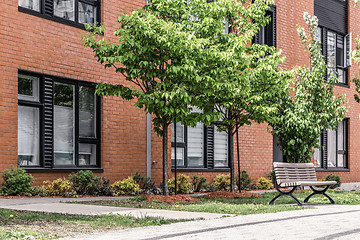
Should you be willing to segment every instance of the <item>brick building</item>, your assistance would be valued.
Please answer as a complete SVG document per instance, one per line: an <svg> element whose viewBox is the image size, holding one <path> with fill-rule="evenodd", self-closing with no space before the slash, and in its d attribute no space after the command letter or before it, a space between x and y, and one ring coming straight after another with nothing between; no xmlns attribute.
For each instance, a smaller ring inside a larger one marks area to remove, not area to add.
<svg viewBox="0 0 360 240"><path fill-rule="evenodd" d="M95 97L94 92L94 83L102 82L119 83L124 80L110 68L106 70L94 59L91 50L82 47L81 37L84 32L83 23L101 22L105 27L105 38L116 40L111 34L117 27L117 16L125 9L143 7L145 0L20 0L15 1L0 1L0 87L0 170L19 165L34 175L38 183L60 177L81 169L89 169L114 181L138 172L151 177L157 184L161 182L162 172L161 139L151 130L149 115L133 106L133 102L124 101L117 97ZM356 37L360 32L360 8L354 8L353 3L346 0L276 0L275 6L268 12L272 17L272 22L261 30L257 42L276 46L288 60L282 67L287 68L310 63L296 32L297 24L303 25L303 11L318 15L320 20L319 31L328 65L339 74L339 83L334 91L347 94L349 112L337 131L325 131L320 141L326 148L315 153L315 161L320 179L333 172L340 175L343 182L360 182L360 147L360 122L359 118L360 106L352 98L355 88L351 80L358 70L356 66L350 66L346 54L351 43L355 44L349 33ZM228 143L226 135L200 124L195 128L178 127L178 155L179 171L190 175L194 174L211 178L220 173L229 173L227 155ZM254 179L267 175L272 170L272 162L282 160L275 140L268 131L266 124L253 124L239 130L241 167Z"/></svg>

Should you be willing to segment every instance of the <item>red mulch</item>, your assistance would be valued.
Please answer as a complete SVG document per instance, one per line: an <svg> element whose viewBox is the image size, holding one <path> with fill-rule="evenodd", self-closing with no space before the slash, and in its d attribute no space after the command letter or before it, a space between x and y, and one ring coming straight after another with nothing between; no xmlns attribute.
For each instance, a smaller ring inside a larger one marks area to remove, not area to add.
<svg viewBox="0 0 360 240"><path fill-rule="evenodd" d="M248 192L246 191L239 192L235 192L219 191L215 191L217 192L212 192L207 195L204 196L204 198L212 199L219 198L226 198L243 197L253 197L251 196L257 197L262 196L261 194Z"/></svg>
<svg viewBox="0 0 360 240"><path fill-rule="evenodd" d="M160 195L145 195L146 201L149 202L156 201L160 202L169 203L186 202L197 202L201 201L199 199L183 195L179 194L181 195L166 196Z"/></svg>

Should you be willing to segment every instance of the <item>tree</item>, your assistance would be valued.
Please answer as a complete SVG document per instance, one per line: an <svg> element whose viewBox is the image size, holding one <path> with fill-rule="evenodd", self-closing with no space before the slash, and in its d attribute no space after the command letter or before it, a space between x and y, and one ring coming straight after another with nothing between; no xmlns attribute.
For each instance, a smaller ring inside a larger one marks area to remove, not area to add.
<svg viewBox="0 0 360 240"><path fill-rule="evenodd" d="M230 33L214 38L215 31L208 36L209 42L206 49L210 49L209 56L201 60L196 68L200 73L202 79L196 89L202 91L194 94L198 96L198 101L194 104L201 109L210 109L221 115L221 121L214 122L219 131L225 131L229 136L229 159L231 182L231 190L234 191L234 157L233 140L234 136L243 125L267 121L271 114L278 109L279 100L284 95L288 93L289 81L292 75L292 71L283 71L278 65L285 60L281 56L281 51L277 51L275 47L270 47L266 45L250 44L259 30L259 25L265 25L271 20L264 15L273 1L239 1L242 3L231 1L218 1L211 4L216 5L218 14L223 18L228 19L232 30ZM221 12L224 2L230 5L231 12Z"/></svg>
<svg viewBox="0 0 360 240"><path fill-rule="evenodd" d="M272 134L278 137L281 150L287 162L310 162L314 151L314 147L318 147L318 139L322 131L328 129L336 129L340 121L344 118L346 110L344 103L345 99L344 96L334 96L333 88L337 78L333 72L324 83L324 77L327 72L327 67L321 53L320 43L316 37L318 22L316 17L311 18L308 13L304 13L304 17L310 35L308 39L304 29L299 26L298 33L303 44L310 57L310 68L306 67L297 70L297 74L293 81L293 86L292 91L287 94L285 98L281 100L279 111L275 112L274 118L269 123L272 128Z"/></svg>
<svg viewBox="0 0 360 240"><path fill-rule="evenodd" d="M174 119L190 126L194 126L200 121L207 125L223 120L218 126L220 130L228 132L231 140L230 147L232 149L232 137L239 127L245 124L264 121L271 111L276 110L277 98L286 90L286 74L279 70L279 65L283 60L275 48L250 43L259 29L259 25L264 25L270 20L264 16L272 1L252 0L233 1L229 0L219 0L212 2L204 0L192 0L185 4L183 0L153 0L150 4L129 14L123 14L118 19L120 26L114 33L119 39L118 43L111 43L100 38L104 31L103 26L87 28L93 32L82 38L86 47L92 48L98 61L108 67L115 67L116 71L124 76L126 83L114 84L98 84L97 93L103 96L116 95L128 100L134 99L137 106L154 115L154 130L163 137L163 181L165 194L168 194L167 185L167 140L168 127ZM229 160L232 171L232 185L234 188L233 155L232 150ZM228 34L224 34L225 22L233 30ZM199 108L201 112L190 113L192 106Z"/></svg>

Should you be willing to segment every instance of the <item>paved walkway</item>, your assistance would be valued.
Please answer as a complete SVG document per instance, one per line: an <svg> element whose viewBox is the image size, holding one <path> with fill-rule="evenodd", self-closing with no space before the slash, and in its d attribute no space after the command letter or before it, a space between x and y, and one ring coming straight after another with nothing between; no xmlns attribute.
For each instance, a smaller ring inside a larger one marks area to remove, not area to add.
<svg viewBox="0 0 360 240"><path fill-rule="evenodd" d="M76 237L66 238L62 240L80 240L145 239L149 240L166 239L203 239L207 240L214 239L259 239L263 240L272 239L299 239L303 240L312 239L318 240L327 239L360 239L360 205L351 206L341 205L314 205L314 209L309 209L276 213L222 217L222 214L199 213L180 212L163 210L122 208L99 206L91 206L65 203L68 201L87 201L87 198L78 199L64 198L32 198L28 199L0 199L0 208L4 208L20 210L78 214L85 214L89 215L110 213L137 216L157 216L176 219L203 218L204 220L176 223L167 225L138 228L84 235ZM101 197L92 199L109 199ZM125 197L119 197L121 200ZM111 199L117 199L113 197Z"/></svg>
<svg viewBox="0 0 360 240"><path fill-rule="evenodd" d="M319 206L313 209L275 213L261 214L231 217L216 219L177 223L168 225L156 226L93 234L86 235L70 238L64 238L63 240L114 240L123 239L130 240L134 239L138 240L142 239L146 240L175 239L202 239L206 240L217 239L243 239L250 240L254 239L264 240L297 239L306 240L310 239L317 240L347 239L351 240L360 239L360 205L352 206L345 206L334 205L330 206Z"/></svg>
<svg viewBox="0 0 360 240"><path fill-rule="evenodd" d="M32 198L10 199L0 199L0 208L3 208L16 210L35 211L51 213L70 214L90 215L111 214L115 214L139 217L143 217L147 216L152 217L160 217L166 219L211 219L220 218L224 216L231 216L228 214L204 213L192 212L183 212L175 211L155 209L126 208L120 207L102 206L78 204L66 203L74 201L82 202L80 201L98 200L121 199L126 199L130 197L93 197L89 198Z"/></svg>

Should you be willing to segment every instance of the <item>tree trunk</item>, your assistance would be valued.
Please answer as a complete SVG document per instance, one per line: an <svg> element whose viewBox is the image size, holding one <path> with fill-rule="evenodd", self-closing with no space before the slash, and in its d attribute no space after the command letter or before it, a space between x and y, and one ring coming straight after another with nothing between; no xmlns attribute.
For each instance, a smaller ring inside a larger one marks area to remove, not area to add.
<svg viewBox="0 0 360 240"><path fill-rule="evenodd" d="M241 175L240 162L239 147L239 137L238 130L240 129L237 129L236 133L237 149L237 156L238 172L238 179L239 183L238 184L239 192L241 192Z"/></svg>
<svg viewBox="0 0 360 240"><path fill-rule="evenodd" d="M167 125L163 127L163 194L165 195L169 195L168 182L168 125Z"/></svg>
<svg viewBox="0 0 360 240"><path fill-rule="evenodd" d="M230 178L231 192L235 192L234 170L234 157L233 136L232 131L233 130L229 129L229 158L230 174Z"/></svg>

